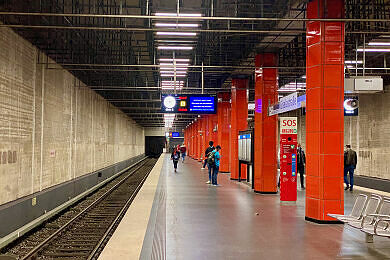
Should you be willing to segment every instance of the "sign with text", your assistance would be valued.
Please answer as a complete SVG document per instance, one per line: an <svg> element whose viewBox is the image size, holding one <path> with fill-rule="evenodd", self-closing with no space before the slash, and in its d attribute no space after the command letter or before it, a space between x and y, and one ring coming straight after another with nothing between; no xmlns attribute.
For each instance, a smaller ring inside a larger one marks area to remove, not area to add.
<svg viewBox="0 0 390 260"><path fill-rule="evenodd" d="M280 117L280 134L297 134L297 117Z"/></svg>
<svg viewBox="0 0 390 260"><path fill-rule="evenodd" d="M268 115L270 116L283 113L297 109L305 106L306 102L306 95L298 96L296 92L291 94L280 99L279 103L273 105L269 107Z"/></svg>
<svg viewBox="0 0 390 260"><path fill-rule="evenodd" d="M162 103L162 107L161 109L163 113L180 113L203 114L215 114L217 110L217 99L216 95L204 95L200 94L196 95L172 94L163 94L161 97Z"/></svg>

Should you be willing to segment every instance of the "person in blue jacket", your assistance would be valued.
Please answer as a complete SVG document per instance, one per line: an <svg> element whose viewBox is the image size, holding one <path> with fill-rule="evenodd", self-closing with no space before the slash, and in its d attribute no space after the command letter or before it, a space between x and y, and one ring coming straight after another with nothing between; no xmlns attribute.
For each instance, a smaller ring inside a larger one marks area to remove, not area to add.
<svg viewBox="0 0 390 260"><path fill-rule="evenodd" d="M215 186L219 186L217 182L217 178L219 170L220 162L220 160L221 156L219 152L221 150L221 146L219 145L217 145L214 154L214 162L212 178L212 185Z"/></svg>

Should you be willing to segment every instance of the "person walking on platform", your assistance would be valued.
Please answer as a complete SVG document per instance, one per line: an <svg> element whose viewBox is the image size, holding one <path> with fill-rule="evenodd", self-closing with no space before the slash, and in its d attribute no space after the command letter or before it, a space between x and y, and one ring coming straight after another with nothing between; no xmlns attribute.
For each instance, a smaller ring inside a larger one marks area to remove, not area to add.
<svg viewBox="0 0 390 260"><path fill-rule="evenodd" d="M352 191L353 191L353 180L354 170L356 169L357 161L357 155L355 151L351 149L351 147L350 145L346 145L346 149L344 152L344 182L346 183L346 187L345 190L351 189L349 190ZM348 172L349 174L350 181L348 183Z"/></svg>
<svg viewBox="0 0 390 260"><path fill-rule="evenodd" d="M171 159L173 162L174 167L174 171L177 172L177 168L178 162L180 158L180 151L178 149L174 149L174 150L171 155Z"/></svg>
<svg viewBox="0 0 390 260"><path fill-rule="evenodd" d="M217 145L216 148L215 152L213 152L214 154L214 161L212 177L212 185L215 186L219 186L217 182L217 178L219 170L220 163L220 159L221 157L219 151L221 150L221 146Z"/></svg>
<svg viewBox="0 0 390 260"><path fill-rule="evenodd" d="M183 164L186 156L186 146L183 144L180 148L181 155L182 159L182 162Z"/></svg>
<svg viewBox="0 0 390 260"><path fill-rule="evenodd" d="M297 171L300 175L300 177L301 189L303 190L305 189L304 182L305 165L306 161L305 153L303 149L300 144L301 143L298 143L297 156Z"/></svg>
<svg viewBox="0 0 390 260"><path fill-rule="evenodd" d="M213 151L214 150L215 150L214 146L212 145L214 144L213 141L209 141L209 146L205 151L205 157L203 167L200 169L205 169L205 168L207 164L209 153ZM210 167L209 170L210 172Z"/></svg>

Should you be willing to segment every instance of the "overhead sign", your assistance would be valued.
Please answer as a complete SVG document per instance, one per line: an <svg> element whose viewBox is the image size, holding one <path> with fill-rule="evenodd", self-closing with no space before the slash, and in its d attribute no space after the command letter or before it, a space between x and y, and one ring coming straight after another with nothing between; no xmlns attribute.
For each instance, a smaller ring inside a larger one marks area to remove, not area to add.
<svg viewBox="0 0 390 260"><path fill-rule="evenodd" d="M205 114L215 114L217 110L217 99L216 95L182 95L176 94L177 95L162 94L162 113L182 113Z"/></svg>
<svg viewBox="0 0 390 260"><path fill-rule="evenodd" d="M297 134L297 117L281 117L280 120L280 134Z"/></svg>
<svg viewBox="0 0 390 260"><path fill-rule="evenodd" d="M291 94L280 99L279 103L276 104L269 107L269 111L268 115L270 116L283 113L290 111L295 110L301 107L304 107L306 103L306 95L298 96L296 92Z"/></svg>
<svg viewBox="0 0 390 260"><path fill-rule="evenodd" d="M180 133L178 132L172 132L172 137L180 137Z"/></svg>

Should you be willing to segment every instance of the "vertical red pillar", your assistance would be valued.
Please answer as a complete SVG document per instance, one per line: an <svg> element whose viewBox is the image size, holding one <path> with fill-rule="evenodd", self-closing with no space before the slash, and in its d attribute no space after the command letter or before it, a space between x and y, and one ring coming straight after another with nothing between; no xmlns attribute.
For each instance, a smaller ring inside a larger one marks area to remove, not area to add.
<svg viewBox="0 0 390 260"><path fill-rule="evenodd" d="M257 54L254 62L256 67L255 76L255 124L254 135L255 139L254 144L254 188L255 192L264 193L277 193L277 153L276 149L277 145L277 116L268 116L268 105L273 104L277 102L277 91L278 85L276 68L262 68L265 67L273 67L277 66L277 55L273 53Z"/></svg>
<svg viewBox="0 0 390 260"><path fill-rule="evenodd" d="M199 160L199 159L201 155L201 150L200 152L201 146L201 138L200 134L201 128L201 124L199 118L198 118L196 122L197 127L196 130L197 146L197 155L195 159L198 160Z"/></svg>
<svg viewBox="0 0 390 260"><path fill-rule="evenodd" d="M206 158L203 157L205 156L203 152L206 148L205 146L206 140L206 136L207 128L206 130L207 122L207 118L204 116L203 115L200 119L201 130L200 134L201 140L200 151L201 151L199 160L197 161L202 161Z"/></svg>
<svg viewBox="0 0 390 260"><path fill-rule="evenodd" d="M231 179L238 180L239 176L238 147L238 135L239 131L248 129L247 128L248 106L247 93L248 79L232 79L232 87L231 110ZM240 177L243 178L243 176Z"/></svg>
<svg viewBox="0 0 390 260"><path fill-rule="evenodd" d="M231 97L230 93L220 93L218 96L218 102L217 115L218 119L217 130L217 144L222 147L221 152L221 158L219 171L224 172L230 172L230 142L229 138L230 128L230 105L231 107L230 101Z"/></svg>
<svg viewBox="0 0 390 260"><path fill-rule="evenodd" d="M306 62L307 84L306 129L307 167L306 215L306 219L316 222L327 223L335 220L327 216L328 213L343 214L344 210L343 183L343 153L344 121L343 108L344 86L344 22L337 22L308 21L307 26L307 49ZM313 0L307 4L307 18L344 18L344 0Z"/></svg>
<svg viewBox="0 0 390 260"><path fill-rule="evenodd" d="M214 143L214 146L216 146L218 139L217 131L218 119L218 115L216 114L212 114L214 115L210 115L212 119L211 121L212 123L212 132L211 136Z"/></svg>
<svg viewBox="0 0 390 260"><path fill-rule="evenodd" d="M197 121L194 121L194 125L193 123L194 129L194 152L193 159L197 160L198 158L198 125Z"/></svg>
<svg viewBox="0 0 390 260"><path fill-rule="evenodd" d="M192 122L190 126L190 134L191 136L189 150L189 155L192 159L193 158L194 150L194 136L193 131L194 127Z"/></svg>

